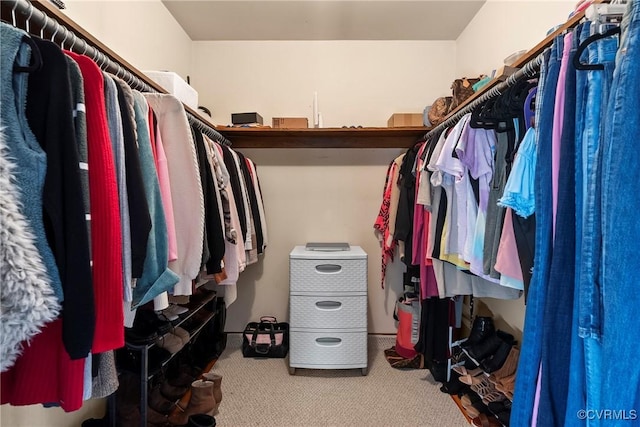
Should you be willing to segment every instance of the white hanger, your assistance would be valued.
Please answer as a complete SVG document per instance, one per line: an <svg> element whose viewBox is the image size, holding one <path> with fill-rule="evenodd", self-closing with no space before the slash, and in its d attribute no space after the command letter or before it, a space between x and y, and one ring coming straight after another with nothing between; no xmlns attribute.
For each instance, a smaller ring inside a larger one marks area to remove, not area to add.
<svg viewBox="0 0 640 427"><path fill-rule="evenodd" d="M64 50L64 46L66 41L67 41L69 34L69 32L65 27L64 32L64 37L61 44L61 49Z"/></svg>
<svg viewBox="0 0 640 427"><path fill-rule="evenodd" d="M17 1L16 1L11 11L12 21L13 26L16 27L17 27L17 23L16 10L18 3Z"/></svg>
<svg viewBox="0 0 640 427"><path fill-rule="evenodd" d="M34 7L33 6L30 2L29 5L29 14L26 20L25 27L26 25L26 31L29 35L30 33L30 20L33 14Z"/></svg>
<svg viewBox="0 0 640 427"><path fill-rule="evenodd" d="M45 18L43 25L41 27L40 34L40 38L43 39L44 39L44 32L47 26L48 26L48 22L49 20L48 15L45 14L44 18ZM31 7L34 7L31 5L30 3Z"/></svg>

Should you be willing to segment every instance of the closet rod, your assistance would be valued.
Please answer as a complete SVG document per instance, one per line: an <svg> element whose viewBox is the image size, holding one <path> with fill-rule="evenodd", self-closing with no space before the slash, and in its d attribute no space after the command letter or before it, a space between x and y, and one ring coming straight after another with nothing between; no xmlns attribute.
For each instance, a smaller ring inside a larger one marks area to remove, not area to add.
<svg viewBox="0 0 640 427"><path fill-rule="evenodd" d="M69 29L48 12L46 5L40 3L45 10L38 9L28 0L5 0L1 1L11 10L14 25L17 26L16 13L20 13L25 18L25 29L29 34L31 25L41 29L41 36L46 31L51 32L51 41L55 42L63 48L92 58L101 69L123 79L131 88L145 92L166 93L166 91L158 89L154 84L147 80L139 77L126 66L104 53L102 49L89 44L85 38L77 36L73 31ZM185 110L190 123L203 133L219 143L231 146L231 142L199 117L198 113L194 113L185 105ZM84 33L83 28L73 28L80 33Z"/></svg>
<svg viewBox="0 0 640 427"><path fill-rule="evenodd" d="M481 96L464 107L453 115L429 131L422 139L426 140L443 129L454 125L465 115L469 113L490 99L500 96L508 88L514 85L523 78L531 78L535 77L543 61L544 53L541 53L533 59L525 64L522 68L510 76L503 82L489 90Z"/></svg>

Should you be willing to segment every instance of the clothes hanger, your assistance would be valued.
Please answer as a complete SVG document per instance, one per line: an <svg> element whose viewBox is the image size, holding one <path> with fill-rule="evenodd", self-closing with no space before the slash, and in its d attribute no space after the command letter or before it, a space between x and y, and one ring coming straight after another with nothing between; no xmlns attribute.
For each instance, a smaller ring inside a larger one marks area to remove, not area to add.
<svg viewBox="0 0 640 427"><path fill-rule="evenodd" d="M55 27L55 31L54 32L51 36L51 38L50 40L55 43L55 38L58 32L59 32L60 26L59 24L55 24L55 21L54 23Z"/></svg>
<svg viewBox="0 0 640 427"><path fill-rule="evenodd" d="M29 73L38 70L42 65L42 57L39 49L34 40L30 36L25 34L22 38L22 41L26 43L31 47L32 53L31 57L33 60L33 64L22 66L14 64L13 71L17 73L25 72Z"/></svg>
<svg viewBox="0 0 640 427"><path fill-rule="evenodd" d="M29 4L29 13L26 19L25 26L26 31L29 35L30 33L30 24L31 18L33 14L33 10L34 8L32 4L30 2Z"/></svg>
<svg viewBox="0 0 640 427"><path fill-rule="evenodd" d="M12 22L13 26L17 28L18 27L17 22L16 10L18 2L15 2L13 7L11 11Z"/></svg>
<svg viewBox="0 0 640 427"><path fill-rule="evenodd" d="M573 63L574 67L578 70L604 70L604 64L585 64L580 61L580 58L582 54L589 45L598 40L617 35L621 33L620 27L615 27L603 33L595 34L589 37L580 44L577 49L573 58Z"/></svg>
<svg viewBox="0 0 640 427"><path fill-rule="evenodd" d="M43 39L44 39L44 32L45 30L48 25L48 21L49 21L48 15L45 14L45 19L43 25L41 26L40 33L40 38ZM30 3L31 7L34 7L31 5Z"/></svg>
<svg viewBox="0 0 640 427"><path fill-rule="evenodd" d="M534 100L537 94L538 86L537 86L530 90L524 104L524 113L526 130L533 126L533 120L535 115L535 111Z"/></svg>
<svg viewBox="0 0 640 427"><path fill-rule="evenodd" d="M75 33L71 32L72 36L72 44L68 50L70 51L74 51L74 48L78 39Z"/></svg>
<svg viewBox="0 0 640 427"><path fill-rule="evenodd" d="M61 49L64 50L65 48L64 46L66 41L67 41L69 34L69 32L65 29L64 33L64 37L61 43Z"/></svg>
<svg viewBox="0 0 640 427"><path fill-rule="evenodd" d="M477 108L472 111L471 116L469 123L470 126L477 129L481 128L484 129L490 129L494 128L495 124L495 120L491 117L491 113L493 106L498 98L496 97L489 99L483 104Z"/></svg>

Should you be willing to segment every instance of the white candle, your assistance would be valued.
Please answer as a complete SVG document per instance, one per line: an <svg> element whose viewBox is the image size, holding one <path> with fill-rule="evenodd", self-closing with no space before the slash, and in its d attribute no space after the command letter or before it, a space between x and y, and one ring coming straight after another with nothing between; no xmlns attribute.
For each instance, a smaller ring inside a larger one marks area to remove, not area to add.
<svg viewBox="0 0 640 427"><path fill-rule="evenodd" d="M317 91L314 92L313 109L313 121L314 127L318 127L319 122L318 117L318 102Z"/></svg>

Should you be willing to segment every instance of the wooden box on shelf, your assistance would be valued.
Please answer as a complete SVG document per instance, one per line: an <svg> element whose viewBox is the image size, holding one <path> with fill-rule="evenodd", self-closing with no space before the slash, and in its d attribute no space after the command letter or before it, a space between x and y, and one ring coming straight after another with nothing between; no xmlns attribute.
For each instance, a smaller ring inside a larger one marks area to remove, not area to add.
<svg viewBox="0 0 640 427"><path fill-rule="evenodd" d="M387 126L391 128L400 127L415 127L424 126L423 113L394 113L388 120Z"/></svg>
<svg viewBox="0 0 640 427"><path fill-rule="evenodd" d="M272 117L272 127L278 129L304 129L308 128L308 119L305 117Z"/></svg>

